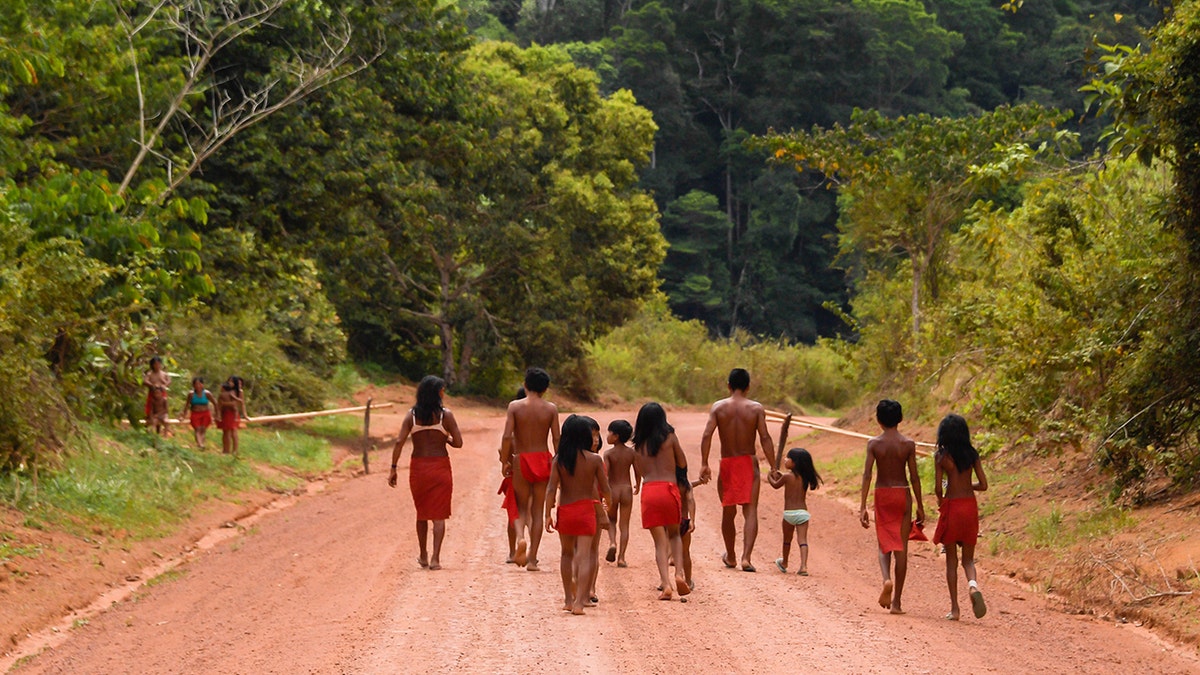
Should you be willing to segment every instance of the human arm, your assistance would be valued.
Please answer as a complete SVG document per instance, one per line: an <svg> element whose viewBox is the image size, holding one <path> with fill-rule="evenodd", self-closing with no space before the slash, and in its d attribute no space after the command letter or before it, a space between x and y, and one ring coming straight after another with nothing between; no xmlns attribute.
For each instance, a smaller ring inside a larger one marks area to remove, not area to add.
<svg viewBox="0 0 1200 675"><path fill-rule="evenodd" d="M918 467L915 442L909 441L910 445L910 449L907 462L910 479L911 488L913 492L916 509L916 516L914 523L918 525L923 524L925 517L922 494L922 487Z"/></svg>
<svg viewBox="0 0 1200 675"><path fill-rule="evenodd" d="M557 466L552 466L549 480L547 484L544 511L544 515L545 529L547 533L551 533L555 531L556 523L554 522L555 508L559 482Z"/></svg>
<svg viewBox="0 0 1200 675"><path fill-rule="evenodd" d="M760 445L769 465L773 471L778 471L779 467L775 463L776 459L774 451L774 446L766 422L765 411L760 404L756 409L757 425L757 431L760 441Z"/></svg>
<svg viewBox="0 0 1200 675"><path fill-rule="evenodd" d="M512 469L513 440L515 425L515 414L511 403L507 409L505 426L503 431L500 454L500 461L502 468L502 476L507 477L511 475Z"/></svg>
<svg viewBox="0 0 1200 675"><path fill-rule="evenodd" d="M778 470L773 469L768 475L768 482L773 489L778 489L784 486L786 482L786 477Z"/></svg>
<svg viewBox="0 0 1200 675"><path fill-rule="evenodd" d="M600 466L597 471L598 476L597 479L600 496L605 509L607 512L612 503L611 487L608 478L607 468L601 460Z"/></svg>
<svg viewBox="0 0 1200 675"><path fill-rule="evenodd" d="M700 447L701 453L701 469L699 474L699 478L706 481L710 479L712 472L709 463L709 456L711 451L712 437L717 425L716 414L717 405L714 405L710 412L703 434Z"/></svg>
<svg viewBox="0 0 1200 675"><path fill-rule="evenodd" d="M935 455L935 485L934 490L937 503L940 509L944 497L943 492L944 471L941 464L942 454L939 450Z"/></svg>
<svg viewBox="0 0 1200 675"><path fill-rule="evenodd" d="M671 433L668 437L667 441L672 447L676 467L678 468L687 469L687 459L675 433Z"/></svg>
<svg viewBox="0 0 1200 675"><path fill-rule="evenodd" d="M689 521L689 533L693 533L696 528L696 503L693 490L688 490L686 498L686 505Z"/></svg>
<svg viewBox="0 0 1200 675"><path fill-rule="evenodd" d="M639 494L642 483L642 475L635 457L635 461L631 463L634 474L635 480L632 493L635 496Z"/></svg>
<svg viewBox="0 0 1200 675"><path fill-rule="evenodd" d="M557 450L559 446L560 438L560 425L557 407L552 404L551 405L554 409L554 414L552 422L550 426L552 454L557 454Z"/></svg>
<svg viewBox="0 0 1200 675"><path fill-rule="evenodd" d="M977 458L973 468L973 469L979 481L972 485L973 490L980 492L988 490L988 483L986 475L983 470L981 460Z"/></svg>
<svg viewBox="0 0 1200 675"><path fill-rule="evenodd" d="M397 483L397 468L403 446L411 432L413 425L413 416L410 410L405 417L397 439L393 448L390 471L388 481L388 485L394 488Z"/></svg>
<svg viewBox="0 0 1200 675"><path fill-rule="evenodd" d="M463 447L463 437L452 412L444 408L442 416L442 426L447 431L448 439L448 446L455 448L459 448Z"/></svg>
<svg viewBox="0 0 1200 675"><path fill-rule="evenodd" d="M864 529L869 526L869 516L867 510L867 499L870 488L871 477L873 473L874 455L872 451L872 445L869 441L867 448L865 464L862 479L861 490L860 513L860 523Z"/></svg>

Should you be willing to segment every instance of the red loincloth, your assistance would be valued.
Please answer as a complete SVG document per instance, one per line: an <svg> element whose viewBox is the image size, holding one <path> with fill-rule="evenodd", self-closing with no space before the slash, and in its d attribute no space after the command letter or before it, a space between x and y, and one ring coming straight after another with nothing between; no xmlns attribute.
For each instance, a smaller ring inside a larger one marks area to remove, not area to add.
<svg viewBox="0 0 1200 675"><path fill-rule="evenodd" d="M929 538L925 534L923 530L925 524L919 524L913 523L910 530L909 541L929 541Z"/></svg>
<svg viewBox="0 0 1200 675"><path fill-rule="evenodd" d="M194 429L205 429L213 425L213 418L210 410L207 407L199 411L193 410L190 414L190 426Z"/></svg>
<svg viewBox="0 0 1200 675"><path fill-rule="evenodd" d="M721 491L721 498L722 506L733 506L751 503L752 489L755 478L755 470L756 455L741 455L741 456L727 457L721 459L718 480Z"/></svg>
<svg viewBox="0 0 1200 675"><path fill-rule="evenodd" d="M651 481L643 483L641 491L641 509L642 525L644 529L670 525L679 525L681 521L681 497L677 484L673 481Z"/></svg>
<svg viewBox="0 0 1200 675"><path fill-rule="evenodd" d="M908 487L882 487L875 489L874 502L877 535L880 551L884 553L905 550L905 543L901 535L902 524L908 513Z"/></svg>
<svg viewBox="0 0 1200 675"><path fill-rule="evenodd" d="M511 477L505 477L502 481L499 489L497 493L504 496L502 506L507 512L508 520L510 523L516 521L519 516L519 512Z"/></svg>
<svg viewBox="0 0 1200 675"><path fill-rule="evenodd" d="M530 483L540 483L549 481L552 455L547 451L524 453L519 455L520 461L520 469L525 480Z"/></svg>
<svg viewBox="0 0 1200 675"><path fill-rule="evenodd" d="M423 521L448 519L451 514L451 501L453 485L450 457L414 457L410 459L409 482L416 510L416 518Z"/></svg>
<svg viewBox="0 0 1200 675"><path fill-rule="evenodd" d="M973 545L977 543L979 521L977 500L973 497L943 499L933 541L939 544L969 543Z"/></svg>
<svg viewBox="0 0 1200 675"><path fill-rule="evenodd" d="M164 391L152 390L148 390L145 405L145 417L149 419L154 411L154 401L156 393L165 402L167 398L167 393ZM166 413L167 407L164 402L162 415Z"/></svg>
<svg viewBox="0 0 1200 675"><path fill-rule="evenodd" d="M597 526L595 506L596 500L588 499L582 499L571 503L558 506L556 512L556 521L557 529L560 534L572 536L588 536L595 535L597 531Z"/></svg>
<svg viewBox="0 0 1200 675"><path fill-rule="evenodd" d="M234 430L238 429L239 423L238 411L235 409L227 409L222 410L218 424L218 428L225 431Z"/></svg>

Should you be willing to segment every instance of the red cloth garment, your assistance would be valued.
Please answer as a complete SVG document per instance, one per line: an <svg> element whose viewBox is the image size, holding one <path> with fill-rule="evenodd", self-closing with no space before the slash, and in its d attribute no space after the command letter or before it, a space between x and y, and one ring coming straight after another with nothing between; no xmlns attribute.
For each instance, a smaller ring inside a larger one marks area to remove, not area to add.
<svg viewBox="0 0 1200 675"><path fill-rule="evenodd" d="M884 553L905 550L905 543L901 535L902 523L909 514L908 487L882 487L875 489L874 502L876 530L880 551Z"/></svg>
<svg viewBox="0 0 1200 675"><path fill-rule="evenodd" d="M525 480L530 483L548 482L550 475L552 455L547 451L541 452L520 453L520 469Z"/></svg>
<svg viewBox="0 0 1200 675"><path fill-rule="evenodd" d="M924 525L913 523L913 524L910 530L909 541L929 541L928 536L923 532Z"/></svg>
<svg viewBox="0 0 1200 675"><path fill-rule="evenodd" d="M642 525L644 529L650 529L656 527L681 524L682 514L682 500L677 484L673 481L651 481L643 483L640 494Z"/></svg>
<svg viewBox="0 0 1200 675"><path fill-rule="evenodd" d="M583 499L567 504L559 505L556 510L556 521L557 529L560 534L572 536L588 536L595 535L597 531L597 524L595 506L596 500L590 499Z"/></svg>
<svg viewBox="0 0 1200 675"><path fill-rule="evenodd" d="M235 409L226 408L221 413L220 419L218 424L218 428L225 431L238 429L239 423L238 411Z"/></svg>
<svg viewBox="0 0 1200 675"><path fill-rule="evenodd" d="M409 482L416 510L417 520L444 520L450 517L453 485L450 457L441 457L414 457L410 459Z"/></svg>
<svg viewBox="0 0 1200 675"><path fill-rule="evenodd" d="M718 479L721 490L721 500L723 506L733 506L751 503L752 489L755 478L755 471L756 455L741 455L741 456L727 457L721 459Z"/></svg>
<svg viewBox="0 0 1200 675"><path fill-rule="evenodd" d="M938 522L936 527L933 542L940 544L968 543L973 545L977 542L979 521L977 500L973 497L943 499L941 504Z"/></svg>
<svg viewBox="0 0 1200 675"><path fill-rule="evenodd" d="M199 411L193 410L190 414L190 426L194 429L205 429L213 425L213 420L211 412L207 407Z"/></svg>
<svg viewBox="0 0 1200 675"><path fill-rule="evenodd" d="M503 499L502 508L506 510L509 522L513 522L517 520L519 513L515 495L515 490L513 486L511 477L505 477L502 481L497 494L503 495Z"/></svg>

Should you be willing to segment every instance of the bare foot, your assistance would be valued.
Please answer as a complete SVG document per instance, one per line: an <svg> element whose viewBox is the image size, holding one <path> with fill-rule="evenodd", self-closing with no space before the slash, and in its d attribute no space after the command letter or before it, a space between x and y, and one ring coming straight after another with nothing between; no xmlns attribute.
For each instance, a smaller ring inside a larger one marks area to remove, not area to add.
<svg viewBox="0 0 1200 675"><path fill-rule="evenodd" d="M517 545L516 554L513 561L520 567L526 566L527 560L527 543L522 540Z"/></svg>
<svg viewBox="0 0 1200 675"><path fill-rule="evenodd" d="M898 606L892 606L889 611L890 614L897 615L902 615L906 613Z"/></svg>
<svg viewBox="0 0 1200 675"><path fill-rule="evenodd" d="M525 566L528 571L534 572L539 571L538 564L537 560L529 560Z"/></svg>
<svg viewBox="0 0 1200 675"><path fill-rule="evenodd" d="M580 615L584 615L584 610L582 606L578 607L574 607L571 609L571 613L578 616Z"/></svg>
<svg viewBox="0 0 1200 675"><path fill-rule="evenodd" d="M598 599L596 599L594 595L590 599L583 604L584 607L596 607L598 604Z"/></svg>
<svg viewBox="0 0 1200 675"><path fill-rule="evenodd" d="M977 588L973 588L970 592L970 596L972 604L974 616L977 618L982 618L986 613L987 609L982 594Z"/></svg>
<svg viewBox="0 0 1200 675"><path fill-rule="evenodd" d="M952 621L959 621L959 613L953 611L944 616L945 620Z"/></svg>
<svg viewBox="0 0 1200 675"><path fill-rule="evenodd" d="M726 568L734 568L737 566L731 562L731 559L728 553L723 553L721 557L722 562Z"/></svg>
<svg viewBox="0 0 1200 675"><path fill-rule="evenodd" d="M434 571L442 569L441 564L436 561L432 561L427 569Z"/></svg>
<svg viewBox="0 0 1200 675"><path fill-rule="evenodd" d="M688 595L692 590L683 576L677 575L675 578L675 587L677 592L681 597Z"/></svg>
<svg viewBox="0 0 1200 675"><path fill-rule="evenodd" d="M661 601L668 601L672 600L672 592L668 589L664 589L660 594L658 599Z"/></svg>
<svg viewBox="0 0 1200 675"><path fill-rule="evenodd" d="M607 551L605 558L607 562L613 562L616 560L617 552L617 548L614 546L610 546Z"/></svg>
<svg viewBox="0 0 1200 675"><path fill-rule="evenodd" d="M881 607L886 608L890 608L893 588L893 583L890 579L884 582L878 601Z"/></svg>
<svg viewBox="0 0 1200 675"><path fill-rule="evenodd" d="M428 567L428 563L424 556L418 558L418 563L421 568L426 568Z"/></svg>
<svg viewBox="0 0 1200 675"><path fill-rule="evenodd" d="M618 569L619 568L627 568L628 566L627 562L623 560L619 560L617 564Z"/></svg>

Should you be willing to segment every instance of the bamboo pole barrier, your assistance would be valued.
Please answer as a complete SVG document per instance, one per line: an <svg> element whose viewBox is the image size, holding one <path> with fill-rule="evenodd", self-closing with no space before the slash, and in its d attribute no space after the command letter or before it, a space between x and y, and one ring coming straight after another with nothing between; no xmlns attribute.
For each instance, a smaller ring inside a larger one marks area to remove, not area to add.
<svg viewBox="0 0 1200 675"><path fill-rule="evenodd" d="M253 417L247 417L243 421L247 423L265 423L283 421L308 419L315 417L350 413L392 407L396 403L390 402L372 405L369 401L368 405L334 409ZM183 424L189 421L184 419L168 419L167 424ZM364 436L369 430L369 420L364 420Z"/></svg>
<svg viewBox="0 0 1200 675"><path fill-rule="evenodd" d="M816 430L839 434L869 440L872 436L835 427L805 421L797 418L788 413L772 410L766 410L766 416L769 421L783 422L790 418L790 424L803 426ZM930 456L930 452L919 448L937 448L934 444L921 441L914 441L918 447L917 454L923 457Z"/></svg>

